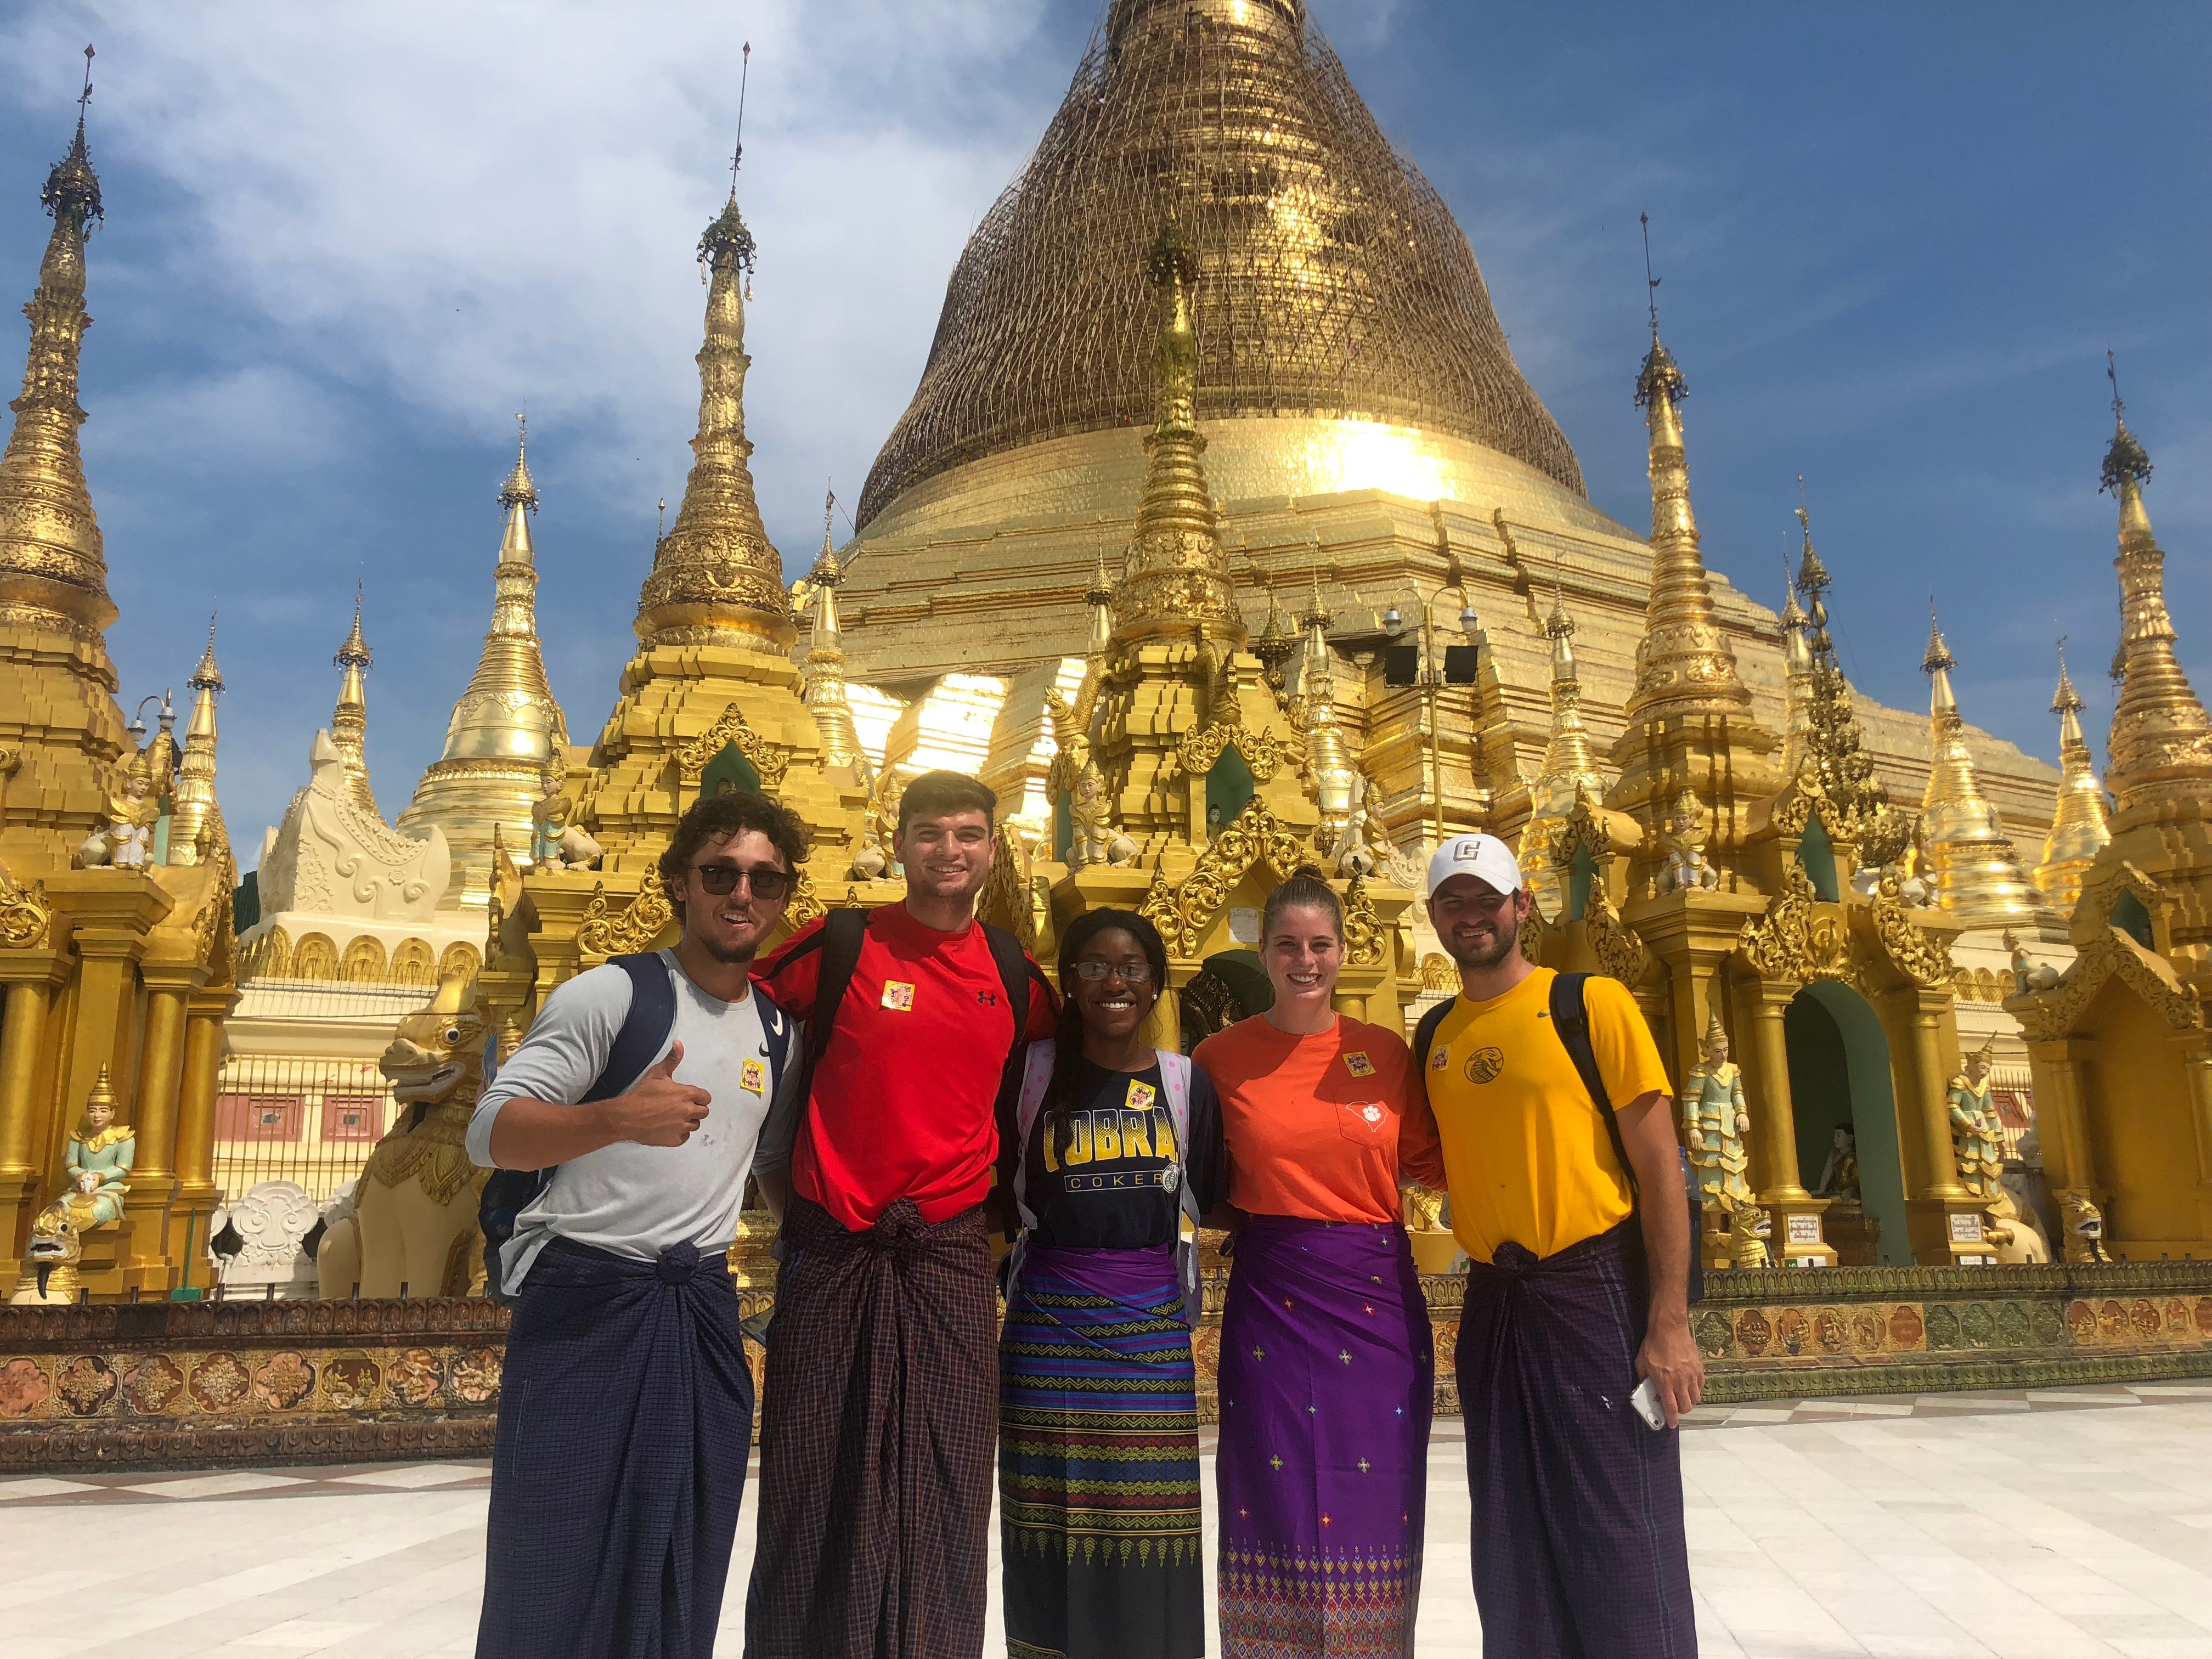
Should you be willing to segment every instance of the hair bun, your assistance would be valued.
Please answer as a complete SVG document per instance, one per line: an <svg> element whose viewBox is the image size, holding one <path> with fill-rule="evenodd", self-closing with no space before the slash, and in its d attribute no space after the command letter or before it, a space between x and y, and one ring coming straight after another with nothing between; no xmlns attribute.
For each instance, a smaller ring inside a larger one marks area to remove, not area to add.
<svg viewBox="0 0 2212 1659"><path fill-rule="evenodd" d="M1291 872L1288 878L1291 881L1310 880L1326 884L1328 878L1320 866L1311 863L1306 863L1299 866Z"/></svg>

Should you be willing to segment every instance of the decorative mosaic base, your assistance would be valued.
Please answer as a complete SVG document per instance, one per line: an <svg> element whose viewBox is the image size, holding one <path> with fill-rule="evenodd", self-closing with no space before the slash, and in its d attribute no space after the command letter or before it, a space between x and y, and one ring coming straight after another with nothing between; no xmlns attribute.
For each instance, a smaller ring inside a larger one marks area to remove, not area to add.
<svg viewBox="0 0 2212 1659"><path fill-rule="evenodd" d="M0 1308L0 1473L316 1463L488 1455L492 1442L507 1312L482 1299L94 1304L58 1309ZM2212 1376L2212 1261L1973 1267L1855 1268L1711 1273L1692 1323L1708 1358L1711 1401L2003 1389ZM1459 1409L1449 1363L1465 1281L1444 1277L1425 1279L1439 1358L1437 1409L1448 1416ZM1224 1280L1208 1280L1206 1319L1195 1336L1201 1418L1212 1420ZM740 1309L748 1317L769 1305L765 1291L744 1291Z"/></svg>

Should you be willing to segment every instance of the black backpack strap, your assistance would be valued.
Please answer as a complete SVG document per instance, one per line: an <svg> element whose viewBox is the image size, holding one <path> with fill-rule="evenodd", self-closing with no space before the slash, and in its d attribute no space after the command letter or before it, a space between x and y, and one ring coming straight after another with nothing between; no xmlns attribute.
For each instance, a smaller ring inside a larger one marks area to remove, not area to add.
<svg viewBox="0 0 2212 1659"><path fill-rule="evenodd" d="M606 963L622 969L632 981L632 997L626 1017L612 1043L602 1072L580 1098L578 1104L612 1098L628 1091L653 1063L672 1031L677 1006L675 988L663 957L657 951L614 956Z"/></svg>
<svg viewBox="0 0 2212 1659"><path fill-rule="evenodd" d="M1024 1049L1023 1034L1027 1028L1032 982L1050 988L1018 939L1009 932L986 922L983 929L988 945L1003 984L1013 1021L1012 1042L1016 1049Z"/></svg>
<svg viewBox="0 0 2212 1659"><path fill-rule="evenodd" d="M1636 1170L1627 1154L1616 1114L1597 1062L1590 1038L1583 988L1589 975L1583 973L1562 973L1556 975L1550 991L1549 1009L1554 1029L1605 1123L1611 1143L1636 1200L1641 1202Z"/></svg>
<svg viewBox="0 0 2212 1659"><path fill-rule="evenodd" d="M813 1016L808 1025L807 1056L810 1067L818 1063L828 1045L838 1012L858 965L871 911L854 908L831 908L825 916L820 945L822 960L818 969Z"/></svg>
<svg viewBox="0 0 2212 1659"><path fill-rule="evenodd" d="M1429 1056L1437 1030L1457 1000L1456 995L1436 1005L1424 1013L1416 1028L1414 1047L1417 1060L1417 1071L1425 1077Z"/></svg>

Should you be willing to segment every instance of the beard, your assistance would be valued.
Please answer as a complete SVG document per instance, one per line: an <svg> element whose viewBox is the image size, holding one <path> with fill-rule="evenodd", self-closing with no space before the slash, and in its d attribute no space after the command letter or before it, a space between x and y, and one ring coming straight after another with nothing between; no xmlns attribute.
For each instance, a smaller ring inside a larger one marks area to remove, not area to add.
<svg viewBox="0 0 2212 1659"><path fill-rule="evenodd" d="M1463 969L1486 970L1498 966L1517 949L1518 918L1509 909L1501 914L1497 921L1495 935L1488 945L1476 944L1469 947L1462 947L1448 937L1443 942L1455 964Z"/></svg>
<svg viewBox="0 0 2212 1659"><path fill-rule="evenodd" d="M734 965L753 961L758 954L758 942L750 942L741 946L725 945L716 941L702 939L698 941L701 947L712 959L725 964Z"/></svg>

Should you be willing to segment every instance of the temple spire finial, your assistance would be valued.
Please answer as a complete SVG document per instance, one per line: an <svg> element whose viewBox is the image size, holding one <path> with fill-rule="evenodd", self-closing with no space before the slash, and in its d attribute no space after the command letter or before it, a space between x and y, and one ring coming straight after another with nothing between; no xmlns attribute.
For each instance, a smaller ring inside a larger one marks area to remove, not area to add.
<svg viewBox="0 0 2212 1659"><path fill-rule="evenodd" d="M502 485L498 499L501 505L512 509L519 506L534 514L538 506L538 496L526 464L526 416L519 411L515 416L518 425L518 450L516 465Z"/></svg>
<svg viewBox="0 0 2212 1659"><path fill-rule="evenodd" d="M1114 593L1117 638L1187 634L1194 623L1202 633L1242 644L1245 632L1230 583L1227 561L1202 459L1207 441L1196 427L1195 404L1200 355L1193 322L1194 291L1201 270L1198 250L1172 216L1164 224L1146 258L1146 270L1158 296L1159 323L1151 361L1156 387L1156 421L1143 443L1149 459L1128 559Z"/></svg>
<svg viewBox="0 0 2212 1659"><path fill-rule="evenodd" d="M2024 921L2040 926L2051 920L2042 896L2023 873L2012 842L2005 834L2001 815L1981 791L1965 724L1948 678L1957 663L1940 630L1933 595L1929 601L1931 632L1922 668L1930 676L1930 769L1923 803L1920 834L1938 906L1965 917L1970 927L2010 925Z"/></svg>
<svg viewBox="0 0 2212 1659"><path fill-rule="evenodd" d="M2033 876L2039 887L2062 916L2070 918L2078 902L2084 879L2100 852L2111 840L2106 795L2078 717L2084 702L2071 682L2064 656L2065 635L2056 640L2060 670L2051 708L2059 717L2061 774L2052 822Z"/></svg>
<svg viewBox="0 0 2212 1659"><path fill-rule="evenodd" d="M356 605L350 630L334 657L333 663L342 670L341 684L330 729L332 741L342 756L350 793L356 804L374 815L380 817L374 798L365 758L366 702L363 677L373 666L373 655L366 642L362 626L365 584L357 580Z"/></svg>

